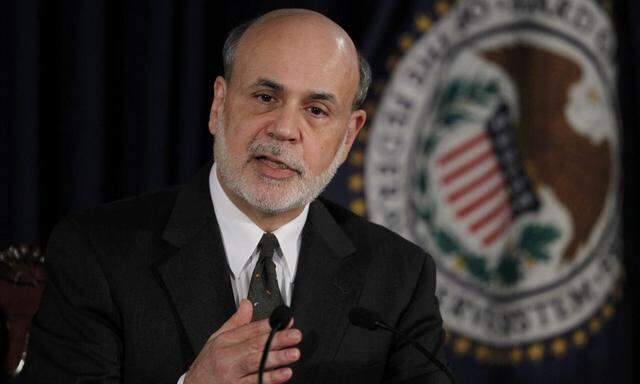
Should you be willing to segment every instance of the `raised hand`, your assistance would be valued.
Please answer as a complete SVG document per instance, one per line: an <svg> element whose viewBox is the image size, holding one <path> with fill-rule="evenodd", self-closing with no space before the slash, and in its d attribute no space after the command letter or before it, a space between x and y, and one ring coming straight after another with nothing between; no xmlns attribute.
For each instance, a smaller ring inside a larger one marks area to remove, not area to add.
<svg viewBox="0 0 640 384"><path fill-rule="evenodd" d="M258 369L262 352L270 330L268 319L251 323L252 313L252 304L247 300L242 300L237 310L209 339L195 360L186 374L184 384L253 383L258 383ZM266 364L266 371L262 379L265 384L286 382L292 375L292 369L286 366L298 360L301 352L295 346L303 339L300 331L293 328L293 319L287 328L276 333L272 343Z"/></svg>

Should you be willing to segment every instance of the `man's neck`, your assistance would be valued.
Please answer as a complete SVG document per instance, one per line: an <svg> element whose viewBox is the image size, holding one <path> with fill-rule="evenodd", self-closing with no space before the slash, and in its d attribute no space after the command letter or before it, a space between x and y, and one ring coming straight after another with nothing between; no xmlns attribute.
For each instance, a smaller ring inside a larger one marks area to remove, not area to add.
<svg viewBox="0 0 640 384"><path fill-rule="evenodd" d="M304 209L304 206L299 207L288 211L276 214L269 214L257 209L238 196L226 186L219 174L216 171L216 176L224 192L232 203L252 221L265 232L272 232L289 222L301 214Z"/></svg>

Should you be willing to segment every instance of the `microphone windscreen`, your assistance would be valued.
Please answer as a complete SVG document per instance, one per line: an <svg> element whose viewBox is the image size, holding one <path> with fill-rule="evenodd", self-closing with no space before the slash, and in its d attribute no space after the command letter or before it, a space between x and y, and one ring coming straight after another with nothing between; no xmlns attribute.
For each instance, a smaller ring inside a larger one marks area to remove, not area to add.
<svg viewBox="0 0 640 384"><path fill-rule="evenodd" d="M277 331L284 329L290 321L292 317L292 311L287 305L281 305L274 309L269 319L269 323L272 329L279 330Z"/></svg>
<svg viewBox="0 0 640 384"><path fill-rule="evenodd" d="M377 323L381 323L382 321L381 317L377 313L367 309L360 307L355 307L350 310L349 315L349 319L352 324L359 327L371 330L375 330L379 327Z"/></svg>

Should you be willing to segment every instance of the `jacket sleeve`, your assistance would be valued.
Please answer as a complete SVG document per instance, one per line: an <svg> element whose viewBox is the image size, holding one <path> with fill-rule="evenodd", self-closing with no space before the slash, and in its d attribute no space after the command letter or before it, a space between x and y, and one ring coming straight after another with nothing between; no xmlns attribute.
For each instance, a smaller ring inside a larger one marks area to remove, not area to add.
<svg viewBox="0 0 640 384"><path fill-rule="evenodd" d="M409 304L396 324L392 324L399 330L415 340L432 353L442 362L446 365L442 348L444 337L443 323L439 309L438 301L435 295L436 279L435 264L431 256L422 254L424 262ZM435 365L413 347L399 338L395 338L394 345L387 361L384 378L384 383L449 383L447 376Z"/></svg>
<svg viewBox="0 0 640 384"><path fill-rule="evenodd" d="M48 244L46 267L48 281L44 291L40 307L31 325L29 344L23 378L26 383L117 383L121 381L123 349L119 315L112 300L107 279L100 265L97 255L88 238L73 221L67 220L58 224L53 231Z"/></svg>

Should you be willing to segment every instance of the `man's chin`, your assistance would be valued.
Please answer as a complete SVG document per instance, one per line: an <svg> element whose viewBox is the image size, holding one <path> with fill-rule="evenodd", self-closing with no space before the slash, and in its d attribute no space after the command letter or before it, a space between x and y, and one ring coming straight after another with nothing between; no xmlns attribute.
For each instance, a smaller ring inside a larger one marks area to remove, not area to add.
<svg viewBox="0 0 640 384"><path fill-rule="evenodd" d="M263 212L273 214L281 213L293 210L301 207L308 203L309 197L309 192L304 188L304 184L300 176L296 175L286 179L275 179L259 177L259 180L251 184L246 183L244 196L246 201L255 208Z"/></svg>
<svg viewBox="0 0 640 384"><path fill-rule="evenodd" d="M253 208L266 214L271 215L276 215L291 211L298 208L304 206L305 202L297 200L298 201L288 201L272 197L261 196L260 198L251 198L246 200Z"/></svg>

